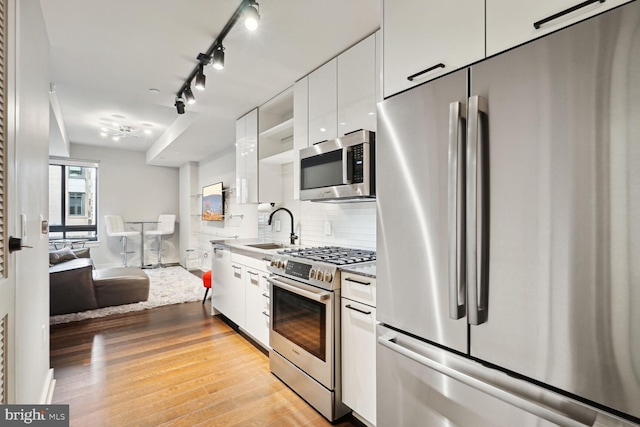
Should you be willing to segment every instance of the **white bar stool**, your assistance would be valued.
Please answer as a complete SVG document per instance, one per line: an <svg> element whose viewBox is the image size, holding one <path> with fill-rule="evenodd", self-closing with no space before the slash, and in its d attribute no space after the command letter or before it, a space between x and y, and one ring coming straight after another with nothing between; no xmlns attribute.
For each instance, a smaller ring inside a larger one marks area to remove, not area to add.
<svg viewBox="0 0 640 427"><path fill-rule="evenodd" d="M157 228L154 230L150 230L145 232L145 236L152 236L156 237L157 241L158 258L157 263L154 267L162 267L162 237L164 236L173 234L175 229L175 221L176 215L170 214L163 214L159 215Z"/></svg>
<svg viewBox="0 0 640 427"><path fill-rule="evenodd" d="M107 236L112 237L120 237L123 243L123 267L127 267L127 240L129 237L140 236L141 233L137 231L126 231L124 223L120 215L105 215L105 220L106 232Z"/></svg>

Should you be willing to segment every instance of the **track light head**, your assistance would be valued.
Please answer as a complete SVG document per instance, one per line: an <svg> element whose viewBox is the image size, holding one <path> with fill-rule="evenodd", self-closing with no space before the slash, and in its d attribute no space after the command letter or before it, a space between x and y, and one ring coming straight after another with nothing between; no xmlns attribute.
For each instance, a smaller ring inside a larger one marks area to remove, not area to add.
<svg viewBox="0 0 640 427"><path fill-rule="evenodd" d="M245 26L248 30L253 31L257 29L260 20L260 16L258 12L259 4L255 1L251 1L246 7L244 11L244 20Z"/></svg>
<svg viewBox="0 0 640 427"><path fill-rule="evenodd" d="M194 104L196 101L196 99L192 91L190 86L184 90L184 96L187 103L188 104Z"/></svg>
<svg viewBox="0 0 640 427"><path fill-rule="evenodd" d="M177 113L180 114L184 114L185 112L185 104L183 98L179 97L176 97L175 104L174 104L177 110Z"/></svg>
<svg viewBox="0 0 640 427"><path fill-rule="evenodd" d="M206 77L203 71L204 66L200 63L195 79L195 88L201 91L205 89L206 81Z"/></svg>
<svg viewBox="0 0 640 427"><path fill-rule="evenodd" d="M217 70L221 70L224 69L224 56L225 58L224 48L222 45L218 45L214 51L213 54L212 66Z"/></svg>

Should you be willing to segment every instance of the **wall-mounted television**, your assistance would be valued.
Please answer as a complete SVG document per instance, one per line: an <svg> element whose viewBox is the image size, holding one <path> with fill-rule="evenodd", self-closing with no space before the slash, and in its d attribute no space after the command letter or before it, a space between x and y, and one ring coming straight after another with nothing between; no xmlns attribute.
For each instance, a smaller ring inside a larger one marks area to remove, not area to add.
<svg viewBox="0 0 640 427"><path fill-rule="evenodd" d="M202 191L202 220L207 221L224 221L224 199L223 182L217 183L205 186Z"/></svg>

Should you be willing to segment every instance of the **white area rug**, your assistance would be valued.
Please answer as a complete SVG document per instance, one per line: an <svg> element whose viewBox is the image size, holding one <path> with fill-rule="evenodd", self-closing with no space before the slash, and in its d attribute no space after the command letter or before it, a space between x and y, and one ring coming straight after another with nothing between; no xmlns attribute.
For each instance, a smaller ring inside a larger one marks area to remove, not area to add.
<svg viewBox="0 0 640 427"><path fill-rule="evenodd" d="M204 288L201 279L180 266L149 270L142 270L150 277L150 290L148 300L136 303L85 311L84 312L50 316L50 324L57 324L130 312L143 310L165 305L202 300L204 293Z"/></svg>

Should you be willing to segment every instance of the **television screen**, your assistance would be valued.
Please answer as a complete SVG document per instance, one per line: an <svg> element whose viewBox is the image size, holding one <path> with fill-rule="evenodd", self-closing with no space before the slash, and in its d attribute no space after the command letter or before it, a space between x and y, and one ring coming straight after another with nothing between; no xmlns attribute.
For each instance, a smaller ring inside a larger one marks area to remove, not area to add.
<svg viewBox="0 0 640 427"><path fill-rule="evenodd" d="M213 184L203 187L202 194L202 220L207 221L224 221L224 201L223 182L218 182L220 183Z"/></svg>

